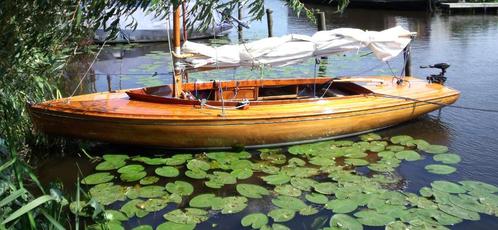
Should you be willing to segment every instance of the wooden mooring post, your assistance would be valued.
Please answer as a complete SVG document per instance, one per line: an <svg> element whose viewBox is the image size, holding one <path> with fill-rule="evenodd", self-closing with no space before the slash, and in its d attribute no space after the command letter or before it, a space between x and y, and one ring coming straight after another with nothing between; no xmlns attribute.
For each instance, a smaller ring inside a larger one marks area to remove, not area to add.
<svg viewBox="0 0 498 230"><path fill-rule="evenodd" d="M238 5L238 20L241 21L242 21L243 15L243 7L241 2L239 2ZM238 22L238 36L239 42L243 40L243 27L240 22L239 24Z"/></svg>
<svg viewBox="0 0 498 230"><path fill-rule="evenodd" d="M317 30L320 31L326 30L326 23L325 16L325 12L317 11L316 10L315 16L317 20ZM327 67L328 61L328 57L321 57L320 60L318 72L318 75L321 76L325 75Z"/></svg>
<svg viewBox="0 0 498 230"><path fill-rule="evenodd" d="M272 15L273 11L270 9L266 9L267 20L268 32L268 37L273 37L273 30L272 32L273 24Z"/></svg>

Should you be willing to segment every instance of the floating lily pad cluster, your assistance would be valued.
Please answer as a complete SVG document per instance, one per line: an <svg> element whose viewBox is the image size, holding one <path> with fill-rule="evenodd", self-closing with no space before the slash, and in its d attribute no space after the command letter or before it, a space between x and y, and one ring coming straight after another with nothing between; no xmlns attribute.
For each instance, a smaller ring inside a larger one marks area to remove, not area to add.
<svg viewBox="0 0 498 230"><path fill-rule="evenodd" d="M290 229L284 224L297 216L312 216L326 213L329 217L327 226L318 226L325 229L361 229L365 226L385 226L389 229L426 228L443 229L466 220L479 220L481 214L498 215L498 188L493 185L469 180L454 182L439 180L429 183L416 194L402 191L401 180L395 169L404 162L411 162L425 159L432 162L424 167L429 173L448 174L456 171L455 164L461 161L460 156L448 152L448 148L441 145L432 145L426 141L403 135L387 138L371 133L359 137L360 141L340 140L293 146L286 149L263 149L253 152L214 152L194 154L178 154L166 157L154 157L115 155L103 155L103 161L96 166L97 172L84 178L81 183L92 186L89 191L91 199L113 210L106 211L106 217L115 227L133 218L139 219L159 211L167 210L163 216L164 222L155 229L192 229L216 215L240 215L242 227L257 229ZM256 210L246 208L253 202L258 202L263 199L272 205ZM72 209L84 214L84 207L92 201L81 201L78 210L73 202ZM152 229L152 226L140 225L136 229Z"/></svg>

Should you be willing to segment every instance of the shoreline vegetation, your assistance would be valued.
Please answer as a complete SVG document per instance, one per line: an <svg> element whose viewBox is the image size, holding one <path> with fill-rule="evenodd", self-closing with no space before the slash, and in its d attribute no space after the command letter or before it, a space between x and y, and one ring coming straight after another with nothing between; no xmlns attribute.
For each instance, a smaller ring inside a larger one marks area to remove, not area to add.
<svg viewBox="0 0 498 230"><path fill-rule="evenodd" d="M65 151L70 143L63 139L49 139L35 132L28 117L25 105L30 102L36 102L61 97L61 93L58 89L59 81L65 74L65 68L71 59L77 55L88 51L88 39L95 30L102 25L106 25L111 37L116 34L120 16L134 11L139 8L153 11L159 14L173 6L178 5L179 1L163 1L143 0L127 1L85 0L73 1L69 0L53 1L28 0L24 1L0 1L0 46L0 89L0 177L0 229L64 229L64 226L79 228L78 218L70 217L67 211L68 198L61 193L61 184L48 188L41 185L32 169L36 157L34 153L44 152L61 153ZM215 0L196 3L192 10L206 28L213 17L211 8L235 10L239 2L232 0L220 5ZM264 14L264 0L253 0L247 2L248 13L252 20L259 20ZM312 12L297 0L290 0L285 2L297 13L303 12L312 17Z"/></svg>

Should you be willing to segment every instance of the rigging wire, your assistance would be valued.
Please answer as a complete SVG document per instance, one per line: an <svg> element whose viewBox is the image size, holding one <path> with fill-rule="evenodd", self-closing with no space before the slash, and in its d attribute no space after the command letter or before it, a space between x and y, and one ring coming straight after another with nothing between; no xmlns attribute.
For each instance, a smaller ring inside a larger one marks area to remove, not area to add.
<svg viewBox="0 0 498 230"><path fill-rule="evenodd" d="M90 65L87 69L85 73L82 78L81 78L79 82L72 93L68 98L68 101L73 97L77 90L81 85L84 79L85 79L89 72L92 68L101 52L106 44L108 40L106 38L102 44L102 45L99 49L97 53L92 61Z"/></svg>

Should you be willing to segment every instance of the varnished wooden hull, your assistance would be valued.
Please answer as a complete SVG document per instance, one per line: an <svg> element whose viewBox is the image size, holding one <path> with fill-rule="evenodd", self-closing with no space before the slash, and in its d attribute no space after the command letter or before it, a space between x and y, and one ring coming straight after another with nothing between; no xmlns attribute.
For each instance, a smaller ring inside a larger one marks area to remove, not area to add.
<svg viewBox="0 0 498 230"><path fill-rule="evenodd" d="M141 101L130 101L124 92L94 94L75 97L68 103L63 100L51 101L31 106L30 110L33 122L38 130L48 133L118 143L190 149L199 148L259 147L299 143L346 136L388 127L407 121L442 107L441 104L451 104L459 98L459 92L436 84L428 84L424 81L412 79L411 85L399 86L388 84L384 86L371 85L371 90L380 93L413 98L418 100L435 102L430 103L382 97L378 95L363 95L341 98L304 100L298 103L255 105L246 110L227 110L222 114L221 110L202 108L190 105L161 104ZM380 78L389 82L391 78Z"/></svg>

